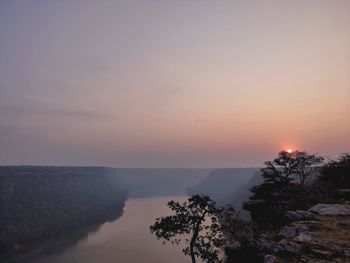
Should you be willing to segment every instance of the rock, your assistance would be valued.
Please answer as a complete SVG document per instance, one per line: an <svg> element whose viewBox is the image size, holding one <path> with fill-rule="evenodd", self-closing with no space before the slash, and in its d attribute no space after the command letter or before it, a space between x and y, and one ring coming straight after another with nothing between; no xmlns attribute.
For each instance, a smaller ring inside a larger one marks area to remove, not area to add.
<svg viewBox="0 0 350 263"><path fill-rule="evenodd" d="M312 240L312 236L311 232L302 232L298 234L293 240L294 241L303 243L304 242L310 242Z"/></svg>
<svg viewBox="0 0 350 263"><path fill-rule="evenodd" d="M350 205L336 204L318 204L307 210L310 212L314 213L318 215L327 216L350 216Z"/></svg>
<svg viewBox="0 0 350 263"><path fill-rule="evenodd" d="M279 235L280 236L286 239L292 239L299 235L299 234L303 232L307 232L311 229L306 225L302 223L307 222L309 221L303 221L301 222L296 222L289 226L284 227L280 230Z"/></svg>
<svg viewBox="0 0 350 263"><path fill-rule="evenodd" d="M241 247L241 243L237 241L233 242L232 244L225 246L230 249L235 250L239 249Z"/></svg>
<svg viewBox="0 0 350 263"><path fill-rule="evenodd" d="M276 256L272 255L266 255L264 258L264 263L277 263L281 262Z"/></svg>
<svg viewBox="0 0 350 263"><path fill-rule="evenodd" d="M343 249L343 253L345 256L346 257L350 259L350 247L345 248Z"/></svg>
<svg viewBox="0 0 350 263"><path fill-rule="evenodd" d="M324 226L322 222L316 221L297 221L295 222L294 222L290 225L292 226L296 228L297 228L299 233L305 231L309 231L314 230L320 228L324 228Z"/></svg>
<svg viewBox="0 0 350 263"><path fill-rule="evenodd" d="M310 254L317 258L322 259L346 258L347 257L346 253L342 247L338 245L333 242L331 242L324 240L319 239L315 239L308 243L307 251L308 250Z"/></svg>
<svg viewBox="0 0 350 263"><path fill-rule="evenodd" d="M280 229L279 235L281 239L279 242L268 240L267 235L265 240L261 240L261 244L259 248L265 255L264 262L320 263L331 263L350 262L350 245L349 241L350 233L350 203L338 204L319 204L311 208L307 211L300 210L294 211L288 211L286 214L287 218L294 222Z"/></svg>
<svg viewBox="0 0 350 263"><path fill-rule="evenodd" d="M286 240L287 239L282 239L281 242L280 240L276 246L278 252L287 253L298 254L301 249L301 245L300 245L295 242Z"/></svg>
<svg viewBox="0 0 350 263"><path fill-rule="evenodd" d="M257 245L259 249L259 250L264 251L268 251L272 250L275 245L275 242L270 239L265 235L261 235L258 240Z"/></svg>
<svg viewBox="0 0 350 263"><path fill-rule="evenodd" d="M343 223L337 223L337 227L343 229L350 229L350 221L349 223L345 223L341 222Z"/></svg>
<svg viewBox="0 0 350 263"><path fill-rule="evenodd" d="M309 220L314 219L315 215L312 213L308 211L302 210L298 210L294 211L287 211L285 215L290 221L296 221L305 220Z"/></svg>
<svg viewBox="0 0 350 263"><path fill-rule="evenodd" d="M295 227L291 226L288 226L284 227L280 230L279 235L280 236L284 238L291 239L297 236L298 234L297 229Z"/></svg>
<svg viewBox="0 0 350 263"><path fill-rule="evenodd" d="M318 259L306 258L302 257L300 260L301 263L336 263L338 262L331 260L333 261L327 260L322 260Z"/></svg>
<svg viewBox="0 0 350 263"><path fill-rule="evenodd" d="M314 254L316 256L323 258L328 258L330 256L330 252L325 250L315 248L311 248L310 250L312 254Z"/></svg>

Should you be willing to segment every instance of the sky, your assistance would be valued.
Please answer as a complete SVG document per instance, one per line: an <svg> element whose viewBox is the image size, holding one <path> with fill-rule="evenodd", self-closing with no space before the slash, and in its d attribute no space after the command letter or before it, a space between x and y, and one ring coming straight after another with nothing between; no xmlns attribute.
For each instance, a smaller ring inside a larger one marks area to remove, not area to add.
<svg viewBox="0 0 350 263"><path fill-rule="evenodd" d="M27 1L5 0L0 2L0 164L67 165L100 165L118 167L237 167L258 166L273 158L279 150L290 148L311 152L334 158L341 152L350 152L350 0L334 0L246 1L153 0L97 1Z"/></svg>

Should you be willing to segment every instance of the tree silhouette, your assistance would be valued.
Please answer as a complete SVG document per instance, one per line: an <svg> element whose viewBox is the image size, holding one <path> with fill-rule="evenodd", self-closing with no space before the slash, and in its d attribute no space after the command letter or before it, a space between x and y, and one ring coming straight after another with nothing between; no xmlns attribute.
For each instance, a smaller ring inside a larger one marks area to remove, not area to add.
<svg viewBox="0 0 350 263"><path fill-rule="evenodd" d="M296 151L292 152L282 151L277 155L279 156L272 161L265 162L266 167L261 170L263 174L262 175L267 183L288 183L292 181L294 176L299 178L300 185L304 185L306 179L319 170L321 164L323 163L324 159L323 157L313 154L309 154L304 151Z"/></svg>
<svg viewBox="0 0 350 263"><path fill-rule="evenodd" d="M221 229L225 234L226 239L229 240L229 243L233 243L238 242L241 247L251 247L256 246L260 232L256 225L250 221L245 221L240 218L239 212L237 212L231 204L227 204L220 212L219 217L221 225Z"/></svg>
<svg viewBox="0 0 350 263"><path fill-rule="evenodd" d="M279 152L278 157L273 160L274 161L269 161L265 162L266 167L261 169L262 173L262 175L267 183L288 183L292 180L292 176L294 171L296 167L296 161L294 157L293 158L293 153L290 153L286 151L283 151Z"/></svg>
<svg viewBox="0 0 350 263"><path fill-rule="evenodd" d="M293 156L291 157L295 159L295 163L293 171L295 175L299 177L299 181L302 186L304 184L306 179L312 175L319 171L320 167L324 160L324 158L320 156L313 154L309 154L305 151L299 152L300 151L296 151L290 154Z"/></svg>
<svg viewBox="0 0 350 263"><path fill-rule="evenodd" d="M244 203L244 209L250 211L252 219L260 226L269 227L285 223L284 218L285 211L294 210L306 209L319 200L322 189L317 189L316 184L311 184L307 187L303 186L305 182L310 176L315 174L320 169L323 158L319 156L297 151L293 152L281 151L273 161L266 162L266 167L260 169L265 180L262 184L254 186L251 190L253 194L248 202ZM297 179L297 183L291 183L293 179Z"/></svg>
<svg viewBox="0 0 350 263"><path fill-rule="evenodd" d="M234 208L231 204L227 204L222 210L219 216L219 219L221 226L222 231L225 235L225 239L223 243L225 246L225 253L228 259L224 262L262 262L259 249L260 238L262 233L261 229L259 229L255 223L251 221L246 221L241 219L239 213Z"/></svg>
<svg viewBox="0 0 350 263"><path fill-rule="evenodd" d="M332 160L330 161L322 167L320 179L323 181L328 182L332 184L338 188L350 188L350 153L343 153L345 154L341 154L337 160Z"/></svg>
<svg viewBox="0 0 350 263"><path fill-rule="evenodd" d="M219 251L220 242L222 239L221 229L216 216L221 211L216 206L215 202L208 196L204 195L194 195L188 199L188 201L181 204L178 202L172 201L168 202L168 206L175 214L169 216L157 218L155 223L150 228L151 232L156 235L158 239L163 239L177 245L184 239L187 247L183 249L184 254L191 256L192 263L196 263L196 257L199 257L203 260L209 262L220 262L219 257Z"/></svg>

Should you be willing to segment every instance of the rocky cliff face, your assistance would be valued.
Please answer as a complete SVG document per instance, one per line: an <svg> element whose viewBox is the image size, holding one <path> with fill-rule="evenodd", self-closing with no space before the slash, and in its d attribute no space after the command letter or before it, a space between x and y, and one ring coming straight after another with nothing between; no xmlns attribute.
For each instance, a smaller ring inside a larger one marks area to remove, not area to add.
<svg viewBox="0 0 350 263"><path fill-rule="evenodd" d="M245 202L247 202L252 195L251 189L255 186L261 184L263 181L263 179L260 171L256 171L253 175L248 183L243 185L238 189L232 193L224 200L223 199L223 203L232 203L235 209L236 210L240 212L240 216L245 219L249 220L250 218L250 213L247 211L242 209Z"/></svg>
<svg viewBox="0 0 350 263"><path fill-rule="evenodd" d="M12 251L19 250L29 244L35 243L58 234L67 232L78 227L99 223L115 218L122 213L122 209L127 195L126 190L119 186L116 178L110 179L107 174L107 168L91 167L47 167L22 166L18 167L0 167L0 255Z"/></svg>
<svg viewBox="0 0 350 263"><path fill-rule="evenodd" d="M294 221L289 225L282 228L279 232L279 239L276 241L267 241L262 245L268 253L265 257L265 263L290 262L350 262L350 204L317 204L306 211L302 210L296 211L289 211L286 215L290 221Z"/></svg>
<svg viewBox="0 0 350 263"><path fill-rule="evenodd" d="M282 227L269 231L257 232L257 236L249 246L243 246L237 241L226 247L225 252L228 258L226 262L285 263L300 263L298 262L313 263L350 262L350 203L338 204L318 204L306 210L287 211L285 218L289 223Z"/></svg>

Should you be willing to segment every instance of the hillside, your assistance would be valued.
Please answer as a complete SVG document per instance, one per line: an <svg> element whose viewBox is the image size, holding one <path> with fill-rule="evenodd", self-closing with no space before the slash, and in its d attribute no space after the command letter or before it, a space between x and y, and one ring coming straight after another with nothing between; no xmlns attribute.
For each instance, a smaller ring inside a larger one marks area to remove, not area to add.
<svg viewBox="0 0 350 263"><path fill-rule="evenodd" d="M188 188L188 193L193 194L204 194L208 195L217 201L226 201L229 196L234 192L244 185L248 183L251 179L254 173L257 172L258 168L226 168L224 169L216 169L210 172L208 176L203 180L196 185Z"/></svg>
<svg viewBox="0 0 350 263"><path fill-rule="evenodd" d="M249 182L241 186L223 199L222 198L222 203L228 203L232 204L236 211L240 211L240 216L245 219L250 219L250 213L242 208L244 203L244 202L248 201L253 192L249 191L255 186L261 184L263 181L260 171L256 171L252 176L249 181Z"/></svg>
<svg viewBox="0 0 350 263"><path fill-rule="evenodd" d="M113 219L121 214L127 194L126 189L121 187L115 178L111 179L106 168L98 167L48 167L26 166L2 166L0 170L0 209L1 213L0 222L0 254L5 254L11 251L23 249L26 245L35 243L58 234L67 232L78 227L91 225Z"/></svg>
<svg viewBox="0 0 350 263"><path fill-rule="evenodd" d="M183 168L169 169L165 168L161 169L127 168L114 168L109 170L109 174L117 177L118 181L123 184L126 188L130 190L129 195L131 197L165 196L173 195L186 195L186 188L197 184L206 177L211 170L209 169L191 169Z"/></svg>

